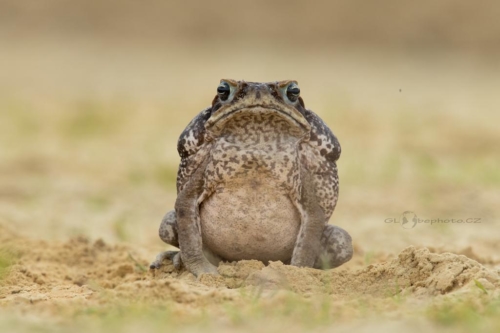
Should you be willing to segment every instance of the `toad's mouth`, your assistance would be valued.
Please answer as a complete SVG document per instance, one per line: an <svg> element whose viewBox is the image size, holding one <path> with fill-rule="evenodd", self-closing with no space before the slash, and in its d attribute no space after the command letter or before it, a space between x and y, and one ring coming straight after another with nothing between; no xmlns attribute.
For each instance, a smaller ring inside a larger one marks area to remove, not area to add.
<svg viewBox="0 0 500 333"><path fill-rule="evenodd" d="M303 131L308 132L310 131L311 127L309 123L301 113L294 109L289 109L287 110L267 105L253 105L238 108L230 110L225 110L221 112L217 112L207 121L205 126L207 129L216 128L221 128L225 122L232 116L238 113L242 113L246 111L254 112L265 111L261 113L270 113L269 111L278 113L286 119L290 121L291 120L295 126L300 127Z"/></svg>

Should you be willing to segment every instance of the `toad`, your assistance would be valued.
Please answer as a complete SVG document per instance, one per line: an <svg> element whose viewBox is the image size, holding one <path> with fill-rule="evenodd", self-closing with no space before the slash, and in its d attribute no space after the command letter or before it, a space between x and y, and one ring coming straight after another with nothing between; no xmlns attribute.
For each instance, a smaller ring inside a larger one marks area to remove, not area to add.
<svg viewBox="0 0 500 333"><path fill-rule="evenodd" d="M177 197L174 210L167 213L161 223L159 233L161 240L181 250L160 253L151 265L152 269L160 268L164 259L171 259L177 268L183 266L197 277L203 274L216 274L219 261L233 261L255 259L265 262L277 261L301 267L335 268L350 260L353 253L351 237L344 229L328 223L338 201L339 183L336 161L340 158L341 149L338 140L326 124L311 110L306 109L297 82L291 80L265 83L225 80L221 80L211 106L200 112L188 125L179 137L177 148L181 159L177 179Z"/></svg>

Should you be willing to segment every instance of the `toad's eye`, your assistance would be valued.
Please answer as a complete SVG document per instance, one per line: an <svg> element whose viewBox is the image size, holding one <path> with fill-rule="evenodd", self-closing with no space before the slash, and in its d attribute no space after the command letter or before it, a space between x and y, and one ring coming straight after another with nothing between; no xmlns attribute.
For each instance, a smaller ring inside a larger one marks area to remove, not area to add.
<svg viewBox="0 0 500 333"><path fill-rule="evenodd" d="M230 88L228 83L224 82L223 82L218 86L217 91L219 97L222 101L226 101L228 98L230 94Z"/></svg>
<svg viewBox="0 0 500 333"><path fill-rule="evenodd" d="M294 83L289 85L286 91L287 96L290 101L293 102L297 101L298 97L299 97L300 91L299 87Z"/></svg>

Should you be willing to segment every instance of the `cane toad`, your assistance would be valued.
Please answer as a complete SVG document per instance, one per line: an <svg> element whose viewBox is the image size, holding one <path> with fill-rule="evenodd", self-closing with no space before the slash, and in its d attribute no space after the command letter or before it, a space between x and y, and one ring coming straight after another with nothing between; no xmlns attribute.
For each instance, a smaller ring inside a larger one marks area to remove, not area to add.
<svg viewBox="0 0 500 333"><path fill-rule="evenodd" d="M179 247L180 251L162 252L151 265L152 269L159 268L165 258L172 259L177 268L183 265L196 276L207 273L216 274L219 261L232 261L254 259L266 262L279 260L290 265L319 268L334 268L350 260L353 254L351 239L347 231L327 223L337 203L339 186L336 163L341 153L339 142L332 132L316 114L306 108L296 81L285 81L262 83L228 80L221 80L211 106L203 110L188 125L179 138L177 147L181 160L178 172L176 208L166 214L160 226L160 238L168 244Z"/></svg>

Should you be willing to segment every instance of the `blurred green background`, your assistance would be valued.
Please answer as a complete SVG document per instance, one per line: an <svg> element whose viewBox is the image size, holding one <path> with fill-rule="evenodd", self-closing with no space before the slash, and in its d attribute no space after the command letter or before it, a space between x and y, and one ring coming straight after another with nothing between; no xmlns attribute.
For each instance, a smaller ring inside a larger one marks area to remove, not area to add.
<svg viewBox="0 0 500 333"><path fill-rule="evenodd" d="M436 1L405 2L395 1L251 1L172 2L154 1L0 1L0 221L22 233L50 239L64 239L75 233L163 248L156 231L162 215L173 207L175 196L175 176L179 159L175 150L177 137L191 118L210 103L220 78L266 81L297 79L307 106L319 114L339 137L344 151L339 163L341 182L341 199L331 221L351 231L361 259L366 252L395 252L411 244L452 247L476 246L477 251L495 255L499 245L491 230L498 226L500 177L498 146L500 135L498 129L500 101L500 27L498 2ZM383 222L386 217L397 217L409 209L422 218L482 218L482 224L421 226L409 231Z"/></svg>

